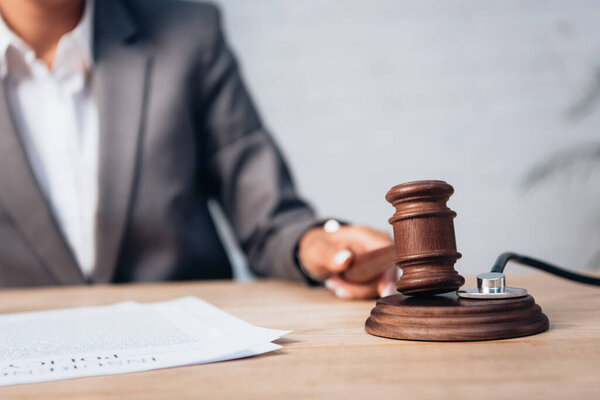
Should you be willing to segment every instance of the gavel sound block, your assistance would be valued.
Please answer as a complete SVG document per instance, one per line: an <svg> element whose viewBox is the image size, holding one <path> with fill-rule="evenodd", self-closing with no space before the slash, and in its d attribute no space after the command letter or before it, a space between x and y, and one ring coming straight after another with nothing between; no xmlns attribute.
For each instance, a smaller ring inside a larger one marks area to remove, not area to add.
<svg viewBox="0 0 600 400"><path fill-rule="evenodd" d="M484 300L459 298L454 292L464 283L464 278L455 271L454 264L462 255L456 251L453 219L457 214L445 205L455 189L444 181L417 181L394 186L385 197L397 210L389 221L393 226L395 244L357 257L353 267L344 274L345 279L354 282L367 282L375 278L394 262L404 272L397 283L397 289L403 294L384 297L377 302L365 324L367 332L374 335L398 339L437 341L470 341L512 338L542 332L548 329L548 320L530 295L509 299Z"/></svg>

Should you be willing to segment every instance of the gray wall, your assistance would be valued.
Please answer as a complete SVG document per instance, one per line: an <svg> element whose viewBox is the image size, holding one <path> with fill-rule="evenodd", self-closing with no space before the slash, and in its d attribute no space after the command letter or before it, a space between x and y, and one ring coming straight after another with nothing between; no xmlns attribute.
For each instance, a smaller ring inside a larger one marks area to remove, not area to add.
<svg viewBox="0 0 600 400"><path fill-rule="evenodd" d="M600 140L600 1L548 1L300 0L217 0L223 11L228 37L239 58L246 80L267 124L288 157L301 192L312 201L319 213L387 229L392 210L383 197L393 184L422 179L443 179L457 189L449 205L459 214L455 221L458 248L464 255L459 267L467 273L486 270L502 250L518 251L572 267L586 267L600 249L600 162L566 168L527 190L523 184L526 175L539 163L566 149L579 148L582 154Z"/></svg>

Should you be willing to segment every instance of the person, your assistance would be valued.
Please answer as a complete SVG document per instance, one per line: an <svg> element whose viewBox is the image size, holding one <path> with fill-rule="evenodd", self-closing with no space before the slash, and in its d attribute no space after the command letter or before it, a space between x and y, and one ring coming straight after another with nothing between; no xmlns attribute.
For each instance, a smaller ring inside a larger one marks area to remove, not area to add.
<svg viewBox="0 0 600 400"><path fill-rule="evenodd" d="M264 127L245 88L235 60L222 32L218 8L212 4L165 0L0 0L0 72L2 77L0 103L0 283L1 287L143 281L232 278L232 270L206 204L214 198L224 211L256 275L322 282L342 298L367 298L394 290L394 268L368 284L349 284L338 275L351 266L354 255L389 244L390 235L364 226L343 225L336 232L326 232L309 206L297 194L280 151Z"/></svg>

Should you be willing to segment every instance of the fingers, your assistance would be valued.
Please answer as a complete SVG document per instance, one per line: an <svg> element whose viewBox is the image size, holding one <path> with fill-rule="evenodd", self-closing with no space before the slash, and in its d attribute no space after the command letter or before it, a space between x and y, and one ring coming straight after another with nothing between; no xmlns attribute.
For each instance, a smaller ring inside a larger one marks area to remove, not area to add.
<svg viewBox="0 0 600 400"><path fill-rule="evenodd" d="M383 297L395 294L397 294L396 288L397 276L397 266L392 266L382 274L377 283L377 291L380 296Z"/></svg>
<svg viewBox="0 0 600 400"><path fill-rule="evenodd" d="M353 257L353 253L350 251L345 249L336 252L327 264L328 270L331 272L338 273L343 271L349 267L351 263Z"/></svg>
<svg viewBox="0 0 600 400"><path fill-rule="evenodd" d="M307 254L307 258L308 262L315 266L322 275L327 276L341 272L347 269L351 264L354 256L352 252L346 248L325 242L320 242L313 247Z"/></svg>
<svg viewBox="0 0 600 400"><path fill-rule="evenodd" d="M353 252L349 250L344 241L338 241L332 240L332 234L319 230L309 231L301 241L299 251L300 260L312 277L317 279L321 278L325 278L333 274L339 273L345 270L351 265L354 256Z"/></svg>
<svg viewBox="0 0 600 400"><path fill-rule="evenodd" d="M338 276L333 276L325 281L325 286L330 290L334 292L337 297L345 299L369 299L377 297L377 286L375 283L359 284L350 283L342 279Z"/></svg>
<svg viewBox="0 0 600 400"><path fill-rule="evenodd" d="M361 284L351 283L342 279L340 276L333 276L325 281L325 286L334 293L338 297L344 299L370 299L378 296L382 297L397 294L396 287L397 273L397 269L394 265L387 270L376 280L368 283Z"/></svg>
<svg viewBox="0 0 600 400"><path fill-rule="evenodd" d="M333 275L338 274L349 268L354 260L355 254L359 254L387 246L392 242L390 235L386 232L363 226L345 226L334 232L327 232L321 228L315 228L307 232L300 241L298 255L301 263L305 270L313 279L321 280Z"/></svg>

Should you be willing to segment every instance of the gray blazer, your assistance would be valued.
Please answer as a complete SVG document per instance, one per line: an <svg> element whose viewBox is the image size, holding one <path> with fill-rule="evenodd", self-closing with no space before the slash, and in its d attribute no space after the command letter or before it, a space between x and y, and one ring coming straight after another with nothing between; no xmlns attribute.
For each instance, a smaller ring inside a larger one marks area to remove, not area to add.
<svg viewBox="0 0 600 400"><path fill-rule="evenodd" d="M167 0L102 0L95 2L94 55L95 65L90 82L98 103L100 119L99 206L97 219L96 266L91 280L98 283L144 281L231 278L231 268L207 208L207 199L214 198L222 205L253 271L259 275L303 279L294 259L294 250L300 237L315 221L312 211L296 194L281 154L264 128L243 84L235 61L224 39L217 8L208 4ZM36 181L15 128L3 87L0 97L0 287L85 283L85 281Z"/></svg>

